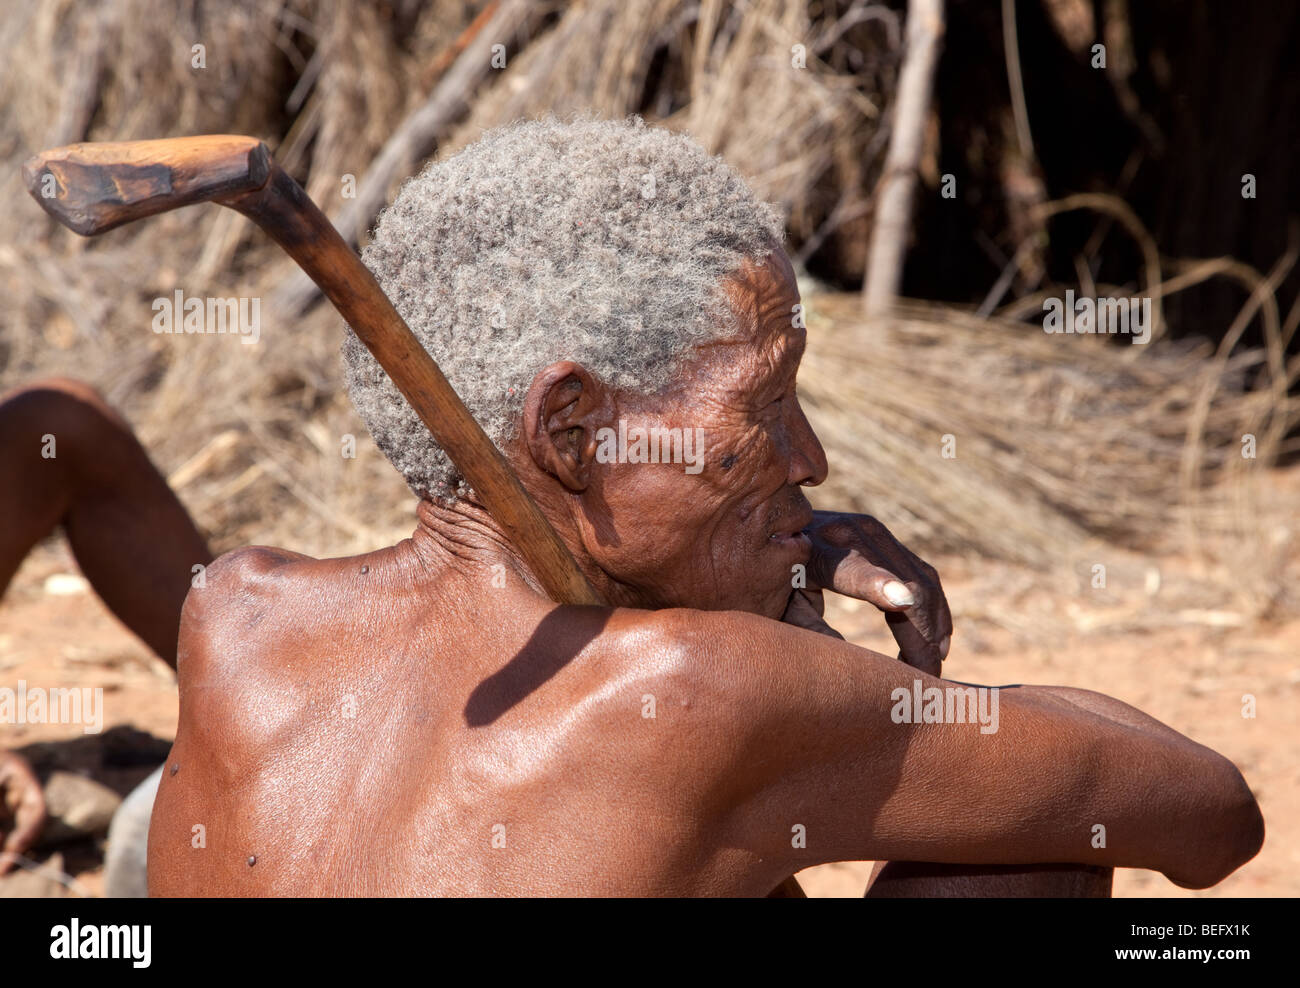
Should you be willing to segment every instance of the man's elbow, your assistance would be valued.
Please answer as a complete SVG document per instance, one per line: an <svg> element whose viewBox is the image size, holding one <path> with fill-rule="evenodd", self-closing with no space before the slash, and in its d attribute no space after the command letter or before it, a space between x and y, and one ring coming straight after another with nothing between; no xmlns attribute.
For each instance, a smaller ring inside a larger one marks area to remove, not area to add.
<svg viewBox="0 0 1300 988"><path fill-rule="evenodd" d="M1256 799L1238 769L1227 759L1219 758L1212 777L1215 808L1207 817L1208 826L1204 832L1208 840L1208 848L1202 850L1196 863L1188 862L1195 875L1191 880L1177 882L1189 888L1207 888L1222 881L1257 854L1262 846L1265 834L1265 824Z"/></svg>
<svg viewBox="0 0 1300 988"><path fill-rule="evenodd" d="M1232 851L1229 862L1220 880L1253 858L1261 849L1265 835L1265 824L1258 803L1241 773L1229 761L1230 779L1229 807L1226 813L1229 820L1228 828L1231 835L1227 842Z"/></svg>

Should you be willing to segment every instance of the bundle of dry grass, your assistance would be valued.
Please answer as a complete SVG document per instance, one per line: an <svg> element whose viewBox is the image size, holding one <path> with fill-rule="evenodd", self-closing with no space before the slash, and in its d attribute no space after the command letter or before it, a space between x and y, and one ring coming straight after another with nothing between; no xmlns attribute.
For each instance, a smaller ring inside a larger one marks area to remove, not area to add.
<svg viewBox="0 0 1300 988"><path fill-rule="evenodd" d="M1255 482L1275 456L1267 438L1276 422L1276 401L1270 387L1246 388L1247 372L1266 362L1263 351L1244 351L1222 365L1212 361L1210 344L1117 347L1100 337L1048 335L1005 320L982 319L958 310L912 303L901 307L897 318L866 321L857 296L815 295L808 299L810 339L799 384L809 416L831 455L832 473L816 499L827 506L854 505L932 549L976 553L1051 569L1096 557L1099 542L1150 553L1212 548L1226 539L1236 555L1225 576L1249 599L1241 605L1262 613L1275 593L1284 550L1256 515ZM1196 483L1188 485L1183 467L1190 450L1199 467ZM1242 456L1245 436L1256 437L1255 459ZM1286 429L1298 421L1292 409Z"/></svg>
<svg viewBox="0 0 1300 988"><path fill-rule="evenodd" d="M863 267L870 202L866 193L876 181L888 136L886 107L893 87L901 41L900 16L886 6L859 1L837 4L788 3L783 0L750 0L744 3L649 0L639 3L588 3L569 6L551 30L521 50L504 79L481 98L443 148L448 154L491 126L548 112L560 115L584 111L613 118L639 112L652 122L691 134L709 152L720 154L743 172L759 196L786 209L788 230L805 258L831 237L857 270Z"/></svg>

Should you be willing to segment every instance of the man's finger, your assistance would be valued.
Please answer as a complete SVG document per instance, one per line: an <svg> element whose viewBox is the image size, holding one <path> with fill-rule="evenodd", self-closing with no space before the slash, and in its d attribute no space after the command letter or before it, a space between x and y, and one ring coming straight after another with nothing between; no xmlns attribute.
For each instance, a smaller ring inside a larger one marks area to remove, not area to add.
<svg viewBox="0 0 1300 988"><path fill-rule="evenodd" d="M849 550L832 550L828 552L815 552L809 564L809 576L814 585L840 594L869 602L885 611L901 611L916 604L915 594L893 572L868 562L863 556Z"/></svg>
<svg viewBox="0 0 1300 988"><path fill-rule="evenodd" d="M7 853L0 867L0 875L9 870L16 861L16 856L25 852L36 843L45 823L46 811L43 791L39 781L27 763L12 753L0 752L0 810L7 810L7 814L12 817L12 826L0 845L0 850Z"/></svg>
<svg viewBox="0 0 1300 988"><path fill-rule="evenodd" d="M910 666L937 677L941 675L943 657L939 645L929 642L905 614L887 613L886 620L900 648L899 659Z"/></svg>
<svg viewBox="0 0 1300 988"><path fill-rule="evenodd" d="M3 844L3 850L17 854L23 854L35 844L43 828L46 816L43 805L26 800L15 815L12 829Z"/></svg>
<svg viewBox="0 0 1300 988"><path fill-rule="evenodd" d="M823 609L819 607L821 595L819 591L812 595L804 591L795 591L782 618L783 622L807 630L837 638L843 639L842 635L828 624L823 617Z"/></svg>

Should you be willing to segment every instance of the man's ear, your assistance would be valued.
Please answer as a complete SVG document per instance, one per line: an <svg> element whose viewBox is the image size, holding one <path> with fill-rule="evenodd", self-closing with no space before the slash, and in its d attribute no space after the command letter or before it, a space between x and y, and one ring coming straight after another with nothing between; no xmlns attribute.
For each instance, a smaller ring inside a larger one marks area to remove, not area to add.
<svg viewBox="0 0 1300 988"><path fill-rule="evenodd" d="M540 470L554 476L568 489L576 492L587 489L597 446L596 431L608 424L613 411L611 391L579 364L572 361L560 361L545 367L534 378L525 397L523 412L523 438L531 457Z"/></svg>

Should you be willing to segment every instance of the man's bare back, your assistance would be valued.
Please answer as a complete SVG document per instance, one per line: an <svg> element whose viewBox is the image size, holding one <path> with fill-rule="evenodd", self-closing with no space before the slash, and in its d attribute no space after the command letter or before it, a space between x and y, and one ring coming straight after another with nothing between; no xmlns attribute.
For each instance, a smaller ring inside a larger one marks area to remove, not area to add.
<svg viewBox="0 0 1300 988"><path fill-rule="evenodd" d="M348 559L322 561L261 548L226 556L209 571L208 587L190 595L181 652L188 683L181 728L159 793L158 812L169 824L151 833L151 884L154 894L291 895L643 894L764 894L773 882L742 867L745 855L711 847L705 810L689 783L692 692L653 612L570 608L562 617L506 567L507 585L469 596L464 575L449 567L425 566L409 539L395 548ZM228 602L216 635L204 609L208 596ZM241 725L218 740L207 728L234 721ZM194 847L194 825L203 825L206 847ZM394 798L398 780L415 798Z"/></svg>

